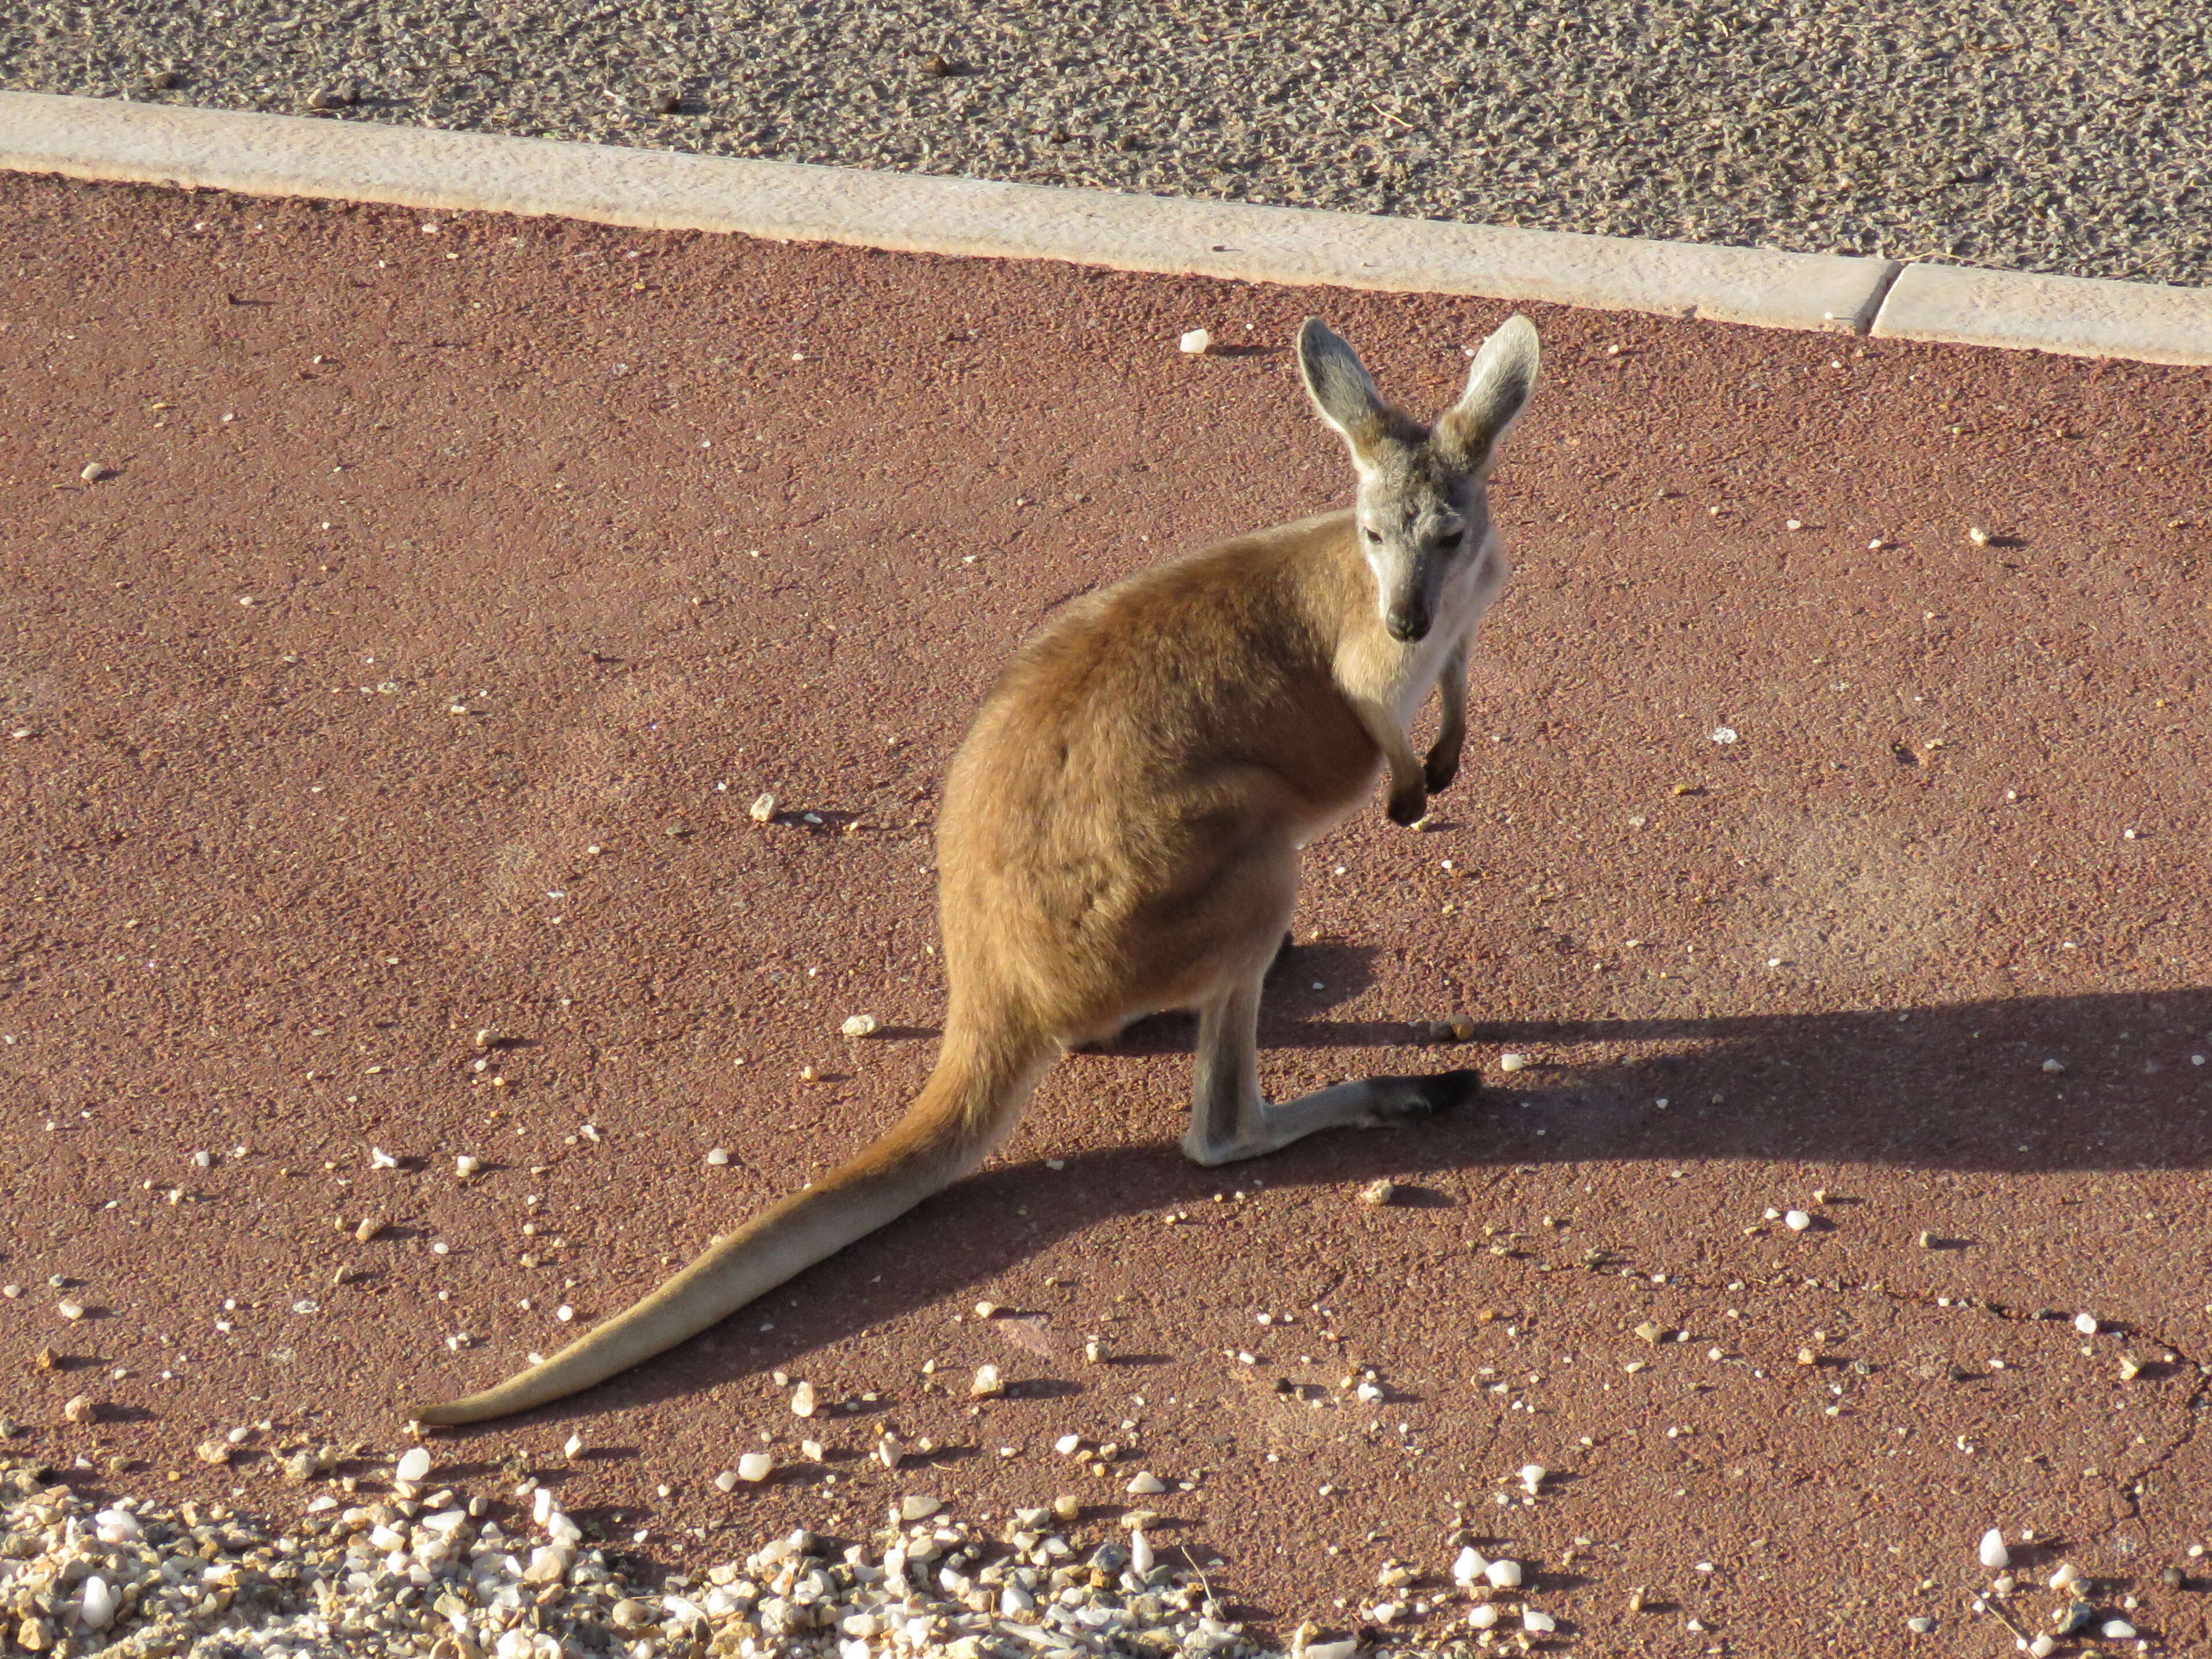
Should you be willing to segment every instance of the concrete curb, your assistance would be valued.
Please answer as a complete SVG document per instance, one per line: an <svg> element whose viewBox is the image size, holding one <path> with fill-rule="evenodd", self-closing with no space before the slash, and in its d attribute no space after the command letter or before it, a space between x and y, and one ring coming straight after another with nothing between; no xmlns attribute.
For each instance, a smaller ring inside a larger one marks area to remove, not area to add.
<svg viewBox="0 0 2212 1659"><path fill-rule="evenodd" d="M2035 349L2069 355L2116 357L2177 365L2212 365L2212 289L1994 271L1968 267L1915 264L1907 266L1892 287L1869 331L1876 337Z"/></svg>
<svg viewBox="0 0 2212 1659"><path fill-rule="evenodd" d="M424 210L550 215L644 228L705 230L936 254L1057 259L1126 270L1279 283L1478 295L1780 327L2027 347L2186 364L2212 363L2212 291L1899 264L1888 259L1809 255L1062 189L107 100L0 91L0 167L81 178L387 203Z"/></svg>

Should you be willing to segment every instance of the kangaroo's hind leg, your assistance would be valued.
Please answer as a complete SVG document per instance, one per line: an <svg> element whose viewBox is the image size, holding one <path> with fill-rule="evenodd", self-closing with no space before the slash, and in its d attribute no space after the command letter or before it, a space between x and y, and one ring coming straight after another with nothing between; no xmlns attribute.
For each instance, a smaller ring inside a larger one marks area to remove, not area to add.
<svg viewBox="0 0 2212 1659"><path fill-rule="evenodd" d="M1471 1069L1418 1077L1376 1077L1339 1085L1276 1106L1265 1101L1259 1087L1256 1036L1261 975L1255 973L1227 987L1200 1009L1192 1122L1182 1145L1186 1157L1202 1165L1215 1165L1269 1152L1323 1128L1375 1127L1424 1118L1474 1100L1480 1091L1480 1074Z"/></svg>

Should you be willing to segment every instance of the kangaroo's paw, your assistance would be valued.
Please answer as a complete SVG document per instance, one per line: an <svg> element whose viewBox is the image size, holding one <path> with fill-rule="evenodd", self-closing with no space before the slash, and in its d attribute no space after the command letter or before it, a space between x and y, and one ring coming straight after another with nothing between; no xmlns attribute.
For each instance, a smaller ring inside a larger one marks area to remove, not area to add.
<svg viewBox="0 0 2212 1659"><path fill-rule="evenodd" d="M1426 788L1430 793L1441 793L1455 781L1461 760L1461 747L1455 744L1448 750L1441 742L1429 751L1424 765L1424 778Z"/></svg>
<svg viewBox="0 0 2212 1659"><path fill-rule="evenodd" d="M1374 1121L1378 1123L1419 1121L1473 1104L1482 1094L1481 1073L1474 1069L1464 1069L1423 1076L1373 1079L1378 1097L1374 1107Z"/></svg>

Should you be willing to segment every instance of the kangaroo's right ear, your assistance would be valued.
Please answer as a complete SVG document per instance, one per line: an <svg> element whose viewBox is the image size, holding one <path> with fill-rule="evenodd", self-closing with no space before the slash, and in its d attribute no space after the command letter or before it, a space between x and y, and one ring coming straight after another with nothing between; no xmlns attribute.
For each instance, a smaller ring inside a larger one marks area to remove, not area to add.
<svg viewBox="0 0 2212 1659"><path fill-rule="evenodd" d="M1437 422L1433 440L1448 460L1462 472L1474 473L1486 468L1499 440L1523 408L1537 381L1540 360L1538 333L1526 317L1513 315L1486 340L1473 362L1462 397Z"/></svg>
<svg viewBox="0 0 2212 1659"><path fill-rule="evenodd" d="M1308 317L1297 336L1298 359L1304 383L1321 416L1340 434L1350 448L1356 465L1364 468L1376 463L1384 442L1403 420L1382 399L1372 380L1352 348L1317 317Z"/></svg>

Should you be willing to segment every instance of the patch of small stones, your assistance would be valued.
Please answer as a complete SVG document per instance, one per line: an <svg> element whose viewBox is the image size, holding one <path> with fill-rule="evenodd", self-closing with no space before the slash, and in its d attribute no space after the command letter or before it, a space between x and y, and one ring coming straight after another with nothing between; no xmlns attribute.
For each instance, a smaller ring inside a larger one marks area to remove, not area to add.
<svg viewBox="0 0 2212 1659"><path fill-rule="evenodd" d="M550 1487L526 1480L504 1518L488 1498L431 1484L431 1454L416 1447L396 1460L386 1495L316 1496L283 1528L222 1506L88 1500L37 1462L0 1461L0 1644L55 1658L97 1652L127 1659L247 1659L247 1656L426 1656L428 1659L563 1659L586 1652L636 1659L1280 1659L1231 1621L1200 1571L1162 1559L1145 1529L1159 1517L1139 1510L1121 1517L1127 1538L1083 1547L1071 1534L1082 1507L1073 1497L1016 1512L997 1534L952 1517L933 1494L903 1494L872 1540L841 1547L800 1529L697 1574L666 1574L653 1587L623 1559L592 1546ZM1475 1650L1512 1631L1549 1631L1549 1615L1495 1597L1519 1588L1518 1565L1486 1560L1434 1600L1471 1599ZM1310 1624L1297 1632L1291 1650L1309 1659L1350 1658L1358 1639L1325 1641ZM1464 1640L1431 1649L1391 1641L1394 1655L1468 1654ZM1365 1611L1385 1627L1415 1610L1387 1601Z"/></svg>

